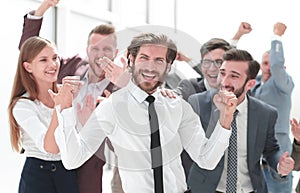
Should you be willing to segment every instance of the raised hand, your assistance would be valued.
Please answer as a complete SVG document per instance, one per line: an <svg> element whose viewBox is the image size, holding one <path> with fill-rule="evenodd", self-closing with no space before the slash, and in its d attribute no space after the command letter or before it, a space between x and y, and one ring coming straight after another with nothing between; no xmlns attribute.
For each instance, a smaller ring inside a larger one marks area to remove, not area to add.
<svg viewBox="0 0 300 193"><path fill-rule="evenodd" d="M115 64L113 61L106 57L104 57L99 59L98 63L100 63L102 68L105 72L105 78L109 80L117 86L120 87L124 87L128 82L130 78L130 76L127 72L126 69L127 65L126 61L124 57L121 57L120 60L123 66L121 68L120 66Z"/></svg>
<svg viewBox="0 0 300 193"><path fill-rule="evenodd" d="M54 93L53 91L49 89L48 91L55 104L55 106L59 105L60 107L60 111L62 111L64 109L68 108L72 106L73 96L73 92L74 86L70 84L66 83L59 87L59 89L58 93Z"/></svg>
<svg viewBox="0 0 300 193"><path fill-rule="evenodd" d="M96 106L95 101L94 103L94 98L92 94L90 94L85 97L82 107L79 102L78 104L77 102L77 115L78 119L82 126L84 125L94 110L95 110Z"/></svg>
<svg viewBox="0 0 300 193"><path fill-rule="evenodd" d="M51 7L52 7L56 6L59 2L61 0L44 0L40 5L37 10L36 10L34 15L37 16L43 16L46 11Z"/></svg>
<svg viewBox="0 0 300 193"><path fill-rule="evenodd" d="M105 72L105 78L109 80L113 83L115 84L119 78L121 74L125 72L126 68L126 61L122 56L121 60L123 67L121 67L115 64L113 61L106 57L102 57L104 58L100 58L98 62L101 66Z"/></svg>
<svg viewBox="0 0 300 193"><path fill-rule="evenodd" d="M221 90L213 97L213 101L216 106L220 112L220 119L219 119L221 126L227 129L230 129L231 124L233 117L233 113L235 112L238 100L237 101L236 95L232 92L230 92L225 90Z"/></svg>
<svg viewBox="0 0 300 193"><path fill-rule="evenodd" d="M242 36L251 32L252 30L252 28L250 24L246 22L241 22L239 26L238 30L235 35L232 39L235 40L239 40Z"/></svg>
<svg viewBox="0 0 300 193"><path fill-rule="evenodd" d="M285 24L278 22L275 24L274 25L273 31L275 35L283 36L282 35L284 34L287 27Z"/></svg>
<svg viewBox="0 0 300 193"><path fill-rule="evenodd" d="M79 91L83 84L82 80L81 82L80 80L80 76L67 76L63 78L62 81L63 84L67 83L73 86L73 91L72 89L73 95L75 98L78 95Z"/></svg>

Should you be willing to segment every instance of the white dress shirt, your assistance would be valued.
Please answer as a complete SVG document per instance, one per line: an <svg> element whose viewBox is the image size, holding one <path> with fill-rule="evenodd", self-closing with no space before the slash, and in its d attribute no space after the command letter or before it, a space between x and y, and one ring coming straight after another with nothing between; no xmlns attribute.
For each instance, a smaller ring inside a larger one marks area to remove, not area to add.
<svg viewBox="0 0 300 193"><path fill-rule="evenodd" d="M76 102L82 104L85 98L88 94L92 94L94 98L95 102L97 98L97 97L102 95L104 91L110 83L111 82L107 79L104 79L95 83L89 83L88 80L88 72L86 72L82 80L83 82L83 84L79 91L78 95L77 96L74 100L74 102Z"/></svg>
<svg viewBox="0 0 300 193"><path fill-rule="evenodd" d="M22 146L25 150L25 155L28 157L33 157L38 158L44 160L52 161L56 161L61 160L60 154L52 154L45 151L44 146L44 139L52 118L53 109L46 106L38 100L32 101L28 99L19 99L15 105L13 109L13 115L16 121L20 128L21 134L21 140ZM22 96L28 97L28 92Z"/></svg>
<svg viewBox="0 0 300 193"><path fill-rule="evenodd" d="M82 108L82 106L86 97L86 96L91 94L94 98L94 102L96 103L96 100L98 96L102 96L102 95L104 91L110 83L111 82L107 79L104 79L98 82L94 83L89 83L88 80L88 71L87 71L81 81L83 82L83 84L80 89L75 99L74 97L73 103L73 107L75 108L74 112L77 112L77 104L80 104ZM76 118L77 122L78 125L76 126L78 131L82 128L82 126L77 117L77 113L75 113Z"/></svg>
<svg viewBox="0 0 300 193"><path fill-rule="evenodd" d="M151 167L150 138L150 130L148 114L148 104L144 99L149 95L130 81L127 86L115 92L107 99L101 102L79 133L74 129L75 123L73 113L74 108L69 108L62 111L62 113L58 113L59 125L55 133L56 140L59 146L65 167L69 169L77 168L87 160L99 147L103 140L106 136L110 139L114 148L114 151L118 158L118 166L124 192L129 193L143 192L144 193L153 193L153 171ZM184 147L195 162L202 168L213 169L217 164L228 146L231 131L223 128L218 123L214 132L209 140L206 138L198 116L193 110L190 105L179 97L175 99L165 98L158 91L152 95L156 98L155 107L158 115L163 159L164 191L170 193L180 193L185 191L187 186L183 168L181 162L180 155Z"/></svg>
<svg viewBox="0 0 300 193"><path fill-rule="evenodd" d="M242 103L237 106L237 109L239 112L236 118L237 130L237 146L238 162L237 167L238 165L237 172L237 193L246 193L251 192L254 190L252 184L249 173L248 169L247 154L247 131L248 109L248 100L246 96L245 99ZM226 151L224 163L224 167L223 171L217 190L221 192L225 192L226 188L227 166L227 162L228 152Z"/></svg>

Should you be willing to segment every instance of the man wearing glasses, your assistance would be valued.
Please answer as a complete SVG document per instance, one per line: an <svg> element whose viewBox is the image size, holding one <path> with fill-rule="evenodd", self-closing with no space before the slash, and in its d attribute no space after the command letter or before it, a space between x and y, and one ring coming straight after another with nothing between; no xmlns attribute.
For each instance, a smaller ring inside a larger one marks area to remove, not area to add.
<svg viewBox="0 0 300 193"><path fill-rule="evenodd" d="M231 45L223 39L219 38L213 38L203 44L200 50L201 60L197 67L196 65L194 68L196 71L201 73L202 77L182 80L174 91L179 95L183 97L184 100L188 100L188 97L194 94L208 90L216 89L217 85L217 76L219 72L219 69L223 62L222 57L225 52L230 49L236 47L237 43L242 36L251 32L252 31L250 23L242 22L239 27L238 30L232 39ZM191 62L191 59L188 58L184 60L187 62Z"/></svg>

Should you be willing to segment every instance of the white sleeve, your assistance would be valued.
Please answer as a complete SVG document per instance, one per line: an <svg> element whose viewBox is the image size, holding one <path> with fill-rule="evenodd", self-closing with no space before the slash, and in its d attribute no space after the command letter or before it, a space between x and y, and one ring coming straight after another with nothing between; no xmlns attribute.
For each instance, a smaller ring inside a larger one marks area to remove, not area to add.
<svg viewBox="0 0 300 193"><path fill-rule="evenodd" d="M29 136L34 142L35 146L42 152L47 153L44 148L44 140L46 133L48 129L48 126L44 124L43 120L41 120L39 111L36 107L36 104L32 101L28 99L20 99L15 105L13 109L13 115L17 123Z"/></svg>
<svg viewBox="0 0 300 193"><path fill-rule="evenodd" d="M60 150L62 162L67 169L73 169L79 167L95 153L98 149L108 134L112 132L113 128L113 124L109 124L113 121L108 118L112 114L107 109L107 107L101 108L104 105L99 105L91 115L90 117L78 134L76 127L76 122L74 114L74 108L70 108L63 110L60 114L57 110L58 123L58 127L55 132L55 138Z"/></svg>
<svg viewBox="0 0 300 193"><path fill-rule="evenodd" d="M193 160L202 168L209 169L214 169L224 154L224 152L227 148L229 144L229 139L231 134L231 130L224 129L218 122L210 138L208 140L205 136L205 133L202 127L199 116L194 112L191 106L187 103L183 103L183 117L182 122L180 126L180 134L183 145L185 149Z"/></svg>

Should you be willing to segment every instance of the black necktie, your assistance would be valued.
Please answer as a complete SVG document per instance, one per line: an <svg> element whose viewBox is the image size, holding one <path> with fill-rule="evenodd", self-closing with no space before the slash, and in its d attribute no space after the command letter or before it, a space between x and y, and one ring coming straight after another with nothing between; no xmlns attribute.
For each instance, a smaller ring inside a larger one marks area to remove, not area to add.
<svg viewBox="0 0 300 193"><path fill-rule="evenodd" d="M153 96L149 95L146 99L147 102L149 102L149 106L148 109L150 125L151 133L151 146L150 144L151 152L151 156L152 166L154 177L154 185L155 193L163 193L163 175L162 158L162 154L160 142L159 126L158 121L157 115L155 110L154 103L155 98Z"/></svg>
<svg viewBox="0 0 300 193"><path fill-rule="evenodd" d="M231 125L232 133L230 137L228 151L228 155L227 172L226 189L226 193L236 193L237 191L237 134L236 117L238 113L238 111L237 109L234 113L233 119Z"/></svg>

